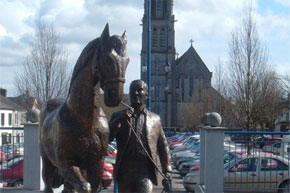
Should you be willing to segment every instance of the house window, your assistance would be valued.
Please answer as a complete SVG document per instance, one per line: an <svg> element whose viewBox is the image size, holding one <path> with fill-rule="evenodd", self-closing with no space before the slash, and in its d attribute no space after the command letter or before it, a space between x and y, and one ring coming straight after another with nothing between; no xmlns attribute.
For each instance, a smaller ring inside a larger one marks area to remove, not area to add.
<svg viewBox="0 0 290 193"><path fill-rule="evenodd" d="M1 126L4 126L5 124L5 114L3 113L1 113Z"/></svg>
<svg viewBox="0 0 290 193"><path fill-rule="evenodd" d="M10 134L6 132L4 133L2 133L2 144L11 144L11 134Z"/></svg>
<svg viewBox="0 0 290 193"><path fill-rule="evenodd" d="M16 126L17 124L18 126L18 117L16 112L15 117L15 122L14 120Z"/></svg>
<svg viewBox="0 0 290 193"><path fill-rule="evenodd" d="M10 112L8 115L8 123L10 127L12 124L12 114Z"/></svg>

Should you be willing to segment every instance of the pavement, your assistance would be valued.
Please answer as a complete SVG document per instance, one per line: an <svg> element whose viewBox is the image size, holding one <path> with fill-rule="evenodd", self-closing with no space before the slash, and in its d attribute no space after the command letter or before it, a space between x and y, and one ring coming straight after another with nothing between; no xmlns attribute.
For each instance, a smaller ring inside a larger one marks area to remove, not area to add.
<svg viewBox="0 0 290 193"><path fill-rule="evenodd" d="M173 171L172 176L171 174L172 182L172 193L186 193L186 191L183 186L182 179L178 173L179 172ZM0 191L0 193L43 193L43 191L37 190L24 190L20 188L1 188ZM161 182L162 178L159 174L158 181L158 186L155 186L153 192L156 193L161 193L163 189ZM113 184L112 182L111 186L106 189L102 190L101 193L113 193ZM61 192L63 188L61 187L57 189L54 189L54 193L61 193Z"/></svg>

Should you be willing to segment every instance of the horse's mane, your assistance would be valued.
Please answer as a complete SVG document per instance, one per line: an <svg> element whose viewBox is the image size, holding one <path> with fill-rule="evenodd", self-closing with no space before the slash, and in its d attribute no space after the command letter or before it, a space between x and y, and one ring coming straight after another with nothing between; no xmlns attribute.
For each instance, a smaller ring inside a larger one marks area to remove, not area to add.
<svg viewBox="0 0 290 193"><path fill-rule="evenodd" d="M78 75L81 70L82 69L87 65L89 64L88 60L90 59L95 52L96 49L99 45L100 47L100 38L96 38L87 44L85 48L83 50L79 57L75 66L73 72L71 79L70 87L69 89L69 93L67 94L70 94L72 85L74 81Z"/></svg>

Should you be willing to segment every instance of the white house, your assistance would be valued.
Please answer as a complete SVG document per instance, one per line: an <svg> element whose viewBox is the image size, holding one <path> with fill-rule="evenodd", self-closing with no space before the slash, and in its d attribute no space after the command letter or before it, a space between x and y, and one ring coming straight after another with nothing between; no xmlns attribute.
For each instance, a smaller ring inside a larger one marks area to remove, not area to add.
<svg viewBox="0 0 290 193"><path fill-rule="evenodd" d="M0 145L6 144L9 143L14 143L23 142L23 136L24 134L23 129L24 125L22 125L26 122L25 119L26 109L25 109L11 100L6 96L7 90L3 89L0 88Z"/></svg>

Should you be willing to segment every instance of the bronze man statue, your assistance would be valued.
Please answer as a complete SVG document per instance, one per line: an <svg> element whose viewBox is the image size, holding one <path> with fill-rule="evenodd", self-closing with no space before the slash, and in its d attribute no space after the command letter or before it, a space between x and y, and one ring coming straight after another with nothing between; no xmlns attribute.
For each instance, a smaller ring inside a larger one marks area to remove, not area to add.
<svg viewBox="0 0 290 193"><path fill-rule="evenodd" d="M166 140L161 124L159 116L147 110L144 106L144 104L148 96L148 88L146 83L140 80L134 80L130 86L130 93L131 106L134 108L128 108L124 110L114 113L111 118L109 125L110 129L110 142L116 138L118 151L116 164L114 170L114 177L118 184L118 192L125 193L123 192L130 193L136 192L141 193L151 193L153 189L153 184L157 186L157 172L154 163L157 165L158 156L161 164L162 171L165 176L171 171L170 157Z"/></svg>

